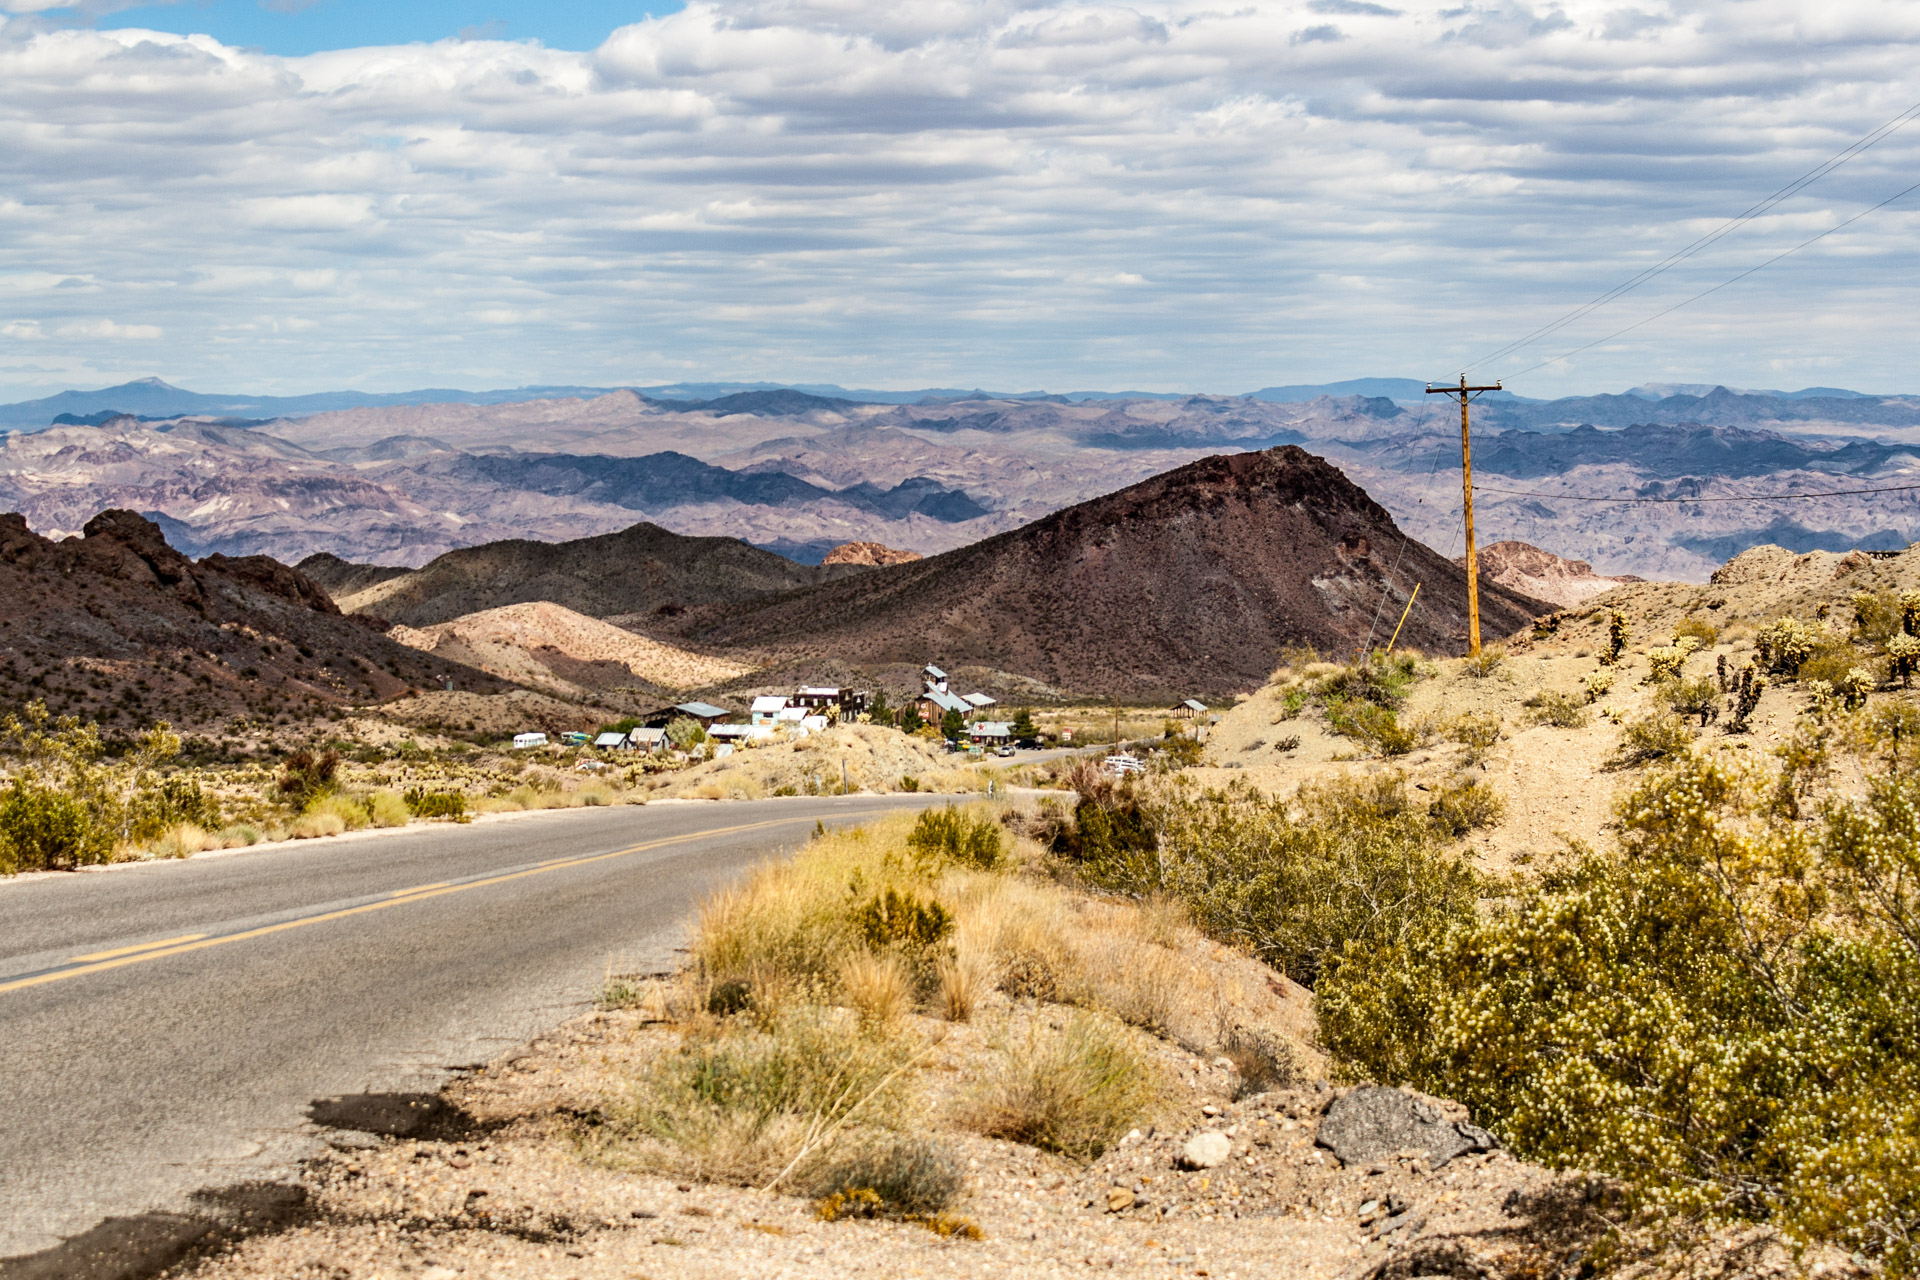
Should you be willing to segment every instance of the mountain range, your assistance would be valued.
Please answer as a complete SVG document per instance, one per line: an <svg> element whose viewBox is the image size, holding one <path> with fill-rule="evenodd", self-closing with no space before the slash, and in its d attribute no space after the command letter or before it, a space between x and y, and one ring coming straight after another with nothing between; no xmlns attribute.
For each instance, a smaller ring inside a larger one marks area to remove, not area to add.
<svg viewBox="0 0 1920 1280"><path fill-rule="evenodd" d="M453 549L516 538L563 541L617 531L642 519L686 535L735 537L809 564L837 545L864 540L929 556L961 547L1209 455L1298 443L1338 464L1412 532L1451 556L1459 552L1457 409L1411 380L1368 379L1267 389L1249 396L929 395L880 403L837 388L716 385L487 393L423 403L382 403L272 417L64 414L84 421L13 432L0 439L0 501L49 537L74 533L103 505L140 511L192 554L270 555L288 563L322 551L354 563L417 566ZM1594 564L1601 575L1702 578L1732 549L1770 538L1794 550L1901 547L1920 529L1920 498L1899 483L1920 468L1920 399L1811 388L1793 393L1648 385L1623 394L1540 401L1493 395L1476 404L1477 519L1485 541L1516 539ZM165 383L131 386L163 410ZM263 413L276 405L224 398L221 405Z"/></svg>

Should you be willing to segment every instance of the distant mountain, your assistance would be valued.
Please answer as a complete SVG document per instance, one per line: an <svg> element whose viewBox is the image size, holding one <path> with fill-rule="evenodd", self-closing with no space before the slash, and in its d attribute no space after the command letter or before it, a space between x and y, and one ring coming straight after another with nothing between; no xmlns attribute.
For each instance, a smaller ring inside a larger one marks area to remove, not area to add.
<svg viewBox="0 0 1920 1280"><path fill-rule="evenodd" d="M548 601L592 618L650 615L671 618L705 605L730 605L820 583L862 569L807 567L732 538L685 537L646 522L615 533L555 543L518 540L493 542L450 552L415 570L337 598L342 608L421 628L507 605Z"/></svg>
<svg viewBox="0 0 1920 1280"><path fill-rule="evenodd" d="M1747 477L1801 469L1844 474L1870 473L1907 450L1858 439L1839 447L1825 446L1771 432L1732 427L1675 426L1641 424L1610 431L1584 425L1560 434L1511 430L1491 434L1474 446L1475 469L1517 478L1536 478L1561 474L1578 467L1629 463L1644 477L1720 476Z"/></svg>
<svg viewBox="0 0 1920 1280"><path fill-rule="evenodd" d="M425 389L400 393L326 392L291 397L203 394L177 388L157 378L146 378L95 391L65 391L41 399L0 405L0 427L45 428L64 415L71 420L99 422L106 416L130 415L154 421L188 415L269 419L351 408L436 403L492 404L551 398L605 394L605 388L547 386L476 392L447 389Z"/></svg>
<svg viewBox="0 0 1920 1280"><path fill-rule="evenodd" d="M1725 388L1715 384L1647 383L1630 389L1624 394L1652 400L1663 399L1672 395L1705 396L1717 390L1727 390L1737 395L1770 397L1789 400L1810 398L1859 399L1877 398L1861 392L1831 387L1811 387L1791 392L1776 390Z"/></svg>
<svg viewBox="0 0 1920 1280"><path fill-rule="evenodd" d="M1348 655L1364 642L1382 612L1396 613L1418 582L1424 586L1401 642L1432 652L1461 653L1466 635L1465 573L1429 548L1406 539L1387 512L1325 460L1290 447L1210 457L955 551L711 613L688 632L699 643L774 662L886 665L939 661L1016 673L1080 695L1164 698L1225 695L1263 682L1289 645ZM1510 633L1551 607L1490 583L1482 583L1483 630L1490 639Z"/></svg>
<svg viewBox="0 0 1920 1280"><path fill-rule="evenodd" d="M1268 387L1248 393L1249 398L1278 403L1296 403L1308 401L1322 395L1337 397L1347 396L1380 397L1397 400L1419 400L1425 398L1426 381L1402 378L1358 378L1334 383L1289 385Z"/></svg>
<svg viewBox="0 0 1920 1280"><path fill-rule="evenodd" d="M302 574L266 557L209 557L196 563L167 544L158 526L129 511L108 510L87 521L82 537L56 542L34 534L19 514L0 515L0 706L17 707L31 698L44 698L53 712L100 720L108 729L133 730L161 718L188 729L204 729L242 716L268 723L286 711L304 715L332 706L385 700L412 688L437 689L449 678L463 691L498 692L510 687L493 677L395 643L367 620L344 617L322 590Z"/></svg>

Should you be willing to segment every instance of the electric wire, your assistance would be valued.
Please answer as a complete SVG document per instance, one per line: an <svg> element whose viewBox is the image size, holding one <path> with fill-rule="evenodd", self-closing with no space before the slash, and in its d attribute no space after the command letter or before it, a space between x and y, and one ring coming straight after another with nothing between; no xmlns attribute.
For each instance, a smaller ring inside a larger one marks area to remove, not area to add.
<svg viewBox="0 0 1920 1280"><path fill-rule="evenodd" d="M1793 501L1809 499L1920 491L1920 484L1797 493L1702 497L1615 497L1561 494L1500 488L1475 484L1476 492L1495 493L1510 496L1526 496L1547 500L1640 505Z"/></svg>
<svg viewBox="0 0 1920 1280"><path fill-rule="evenodd" d="M1560 355L1543 360L1509 376L1516 378L1567 359L1613 340L1728 287L1814 244L1920 189L1920 183L1916 183L1794 246L1723 281L1651 315Z"/></svg>
<svg viewBox="0 0 1920 1280"><path fill-rule="evenodd" d="M1708 248L1757 217L1830 174L1920 116L1920 103L1916 103L1826 160L1701 237L1557 319L1493 350L1465 367L1471 371L1517 351L1585 317Z"/></svg>

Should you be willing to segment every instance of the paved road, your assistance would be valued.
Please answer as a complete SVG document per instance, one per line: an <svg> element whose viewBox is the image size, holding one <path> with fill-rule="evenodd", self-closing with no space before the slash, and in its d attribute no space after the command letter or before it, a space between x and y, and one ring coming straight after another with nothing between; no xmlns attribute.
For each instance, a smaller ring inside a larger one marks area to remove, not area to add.
<svg viewBox="0 0 1920 1280"><path fill-rule="evenodd" d="M0 883L0 1259L40 1251L111 1216L182 1207L191 1190L281 1174L316 1144L304 1109L321 1096L435 1089L457 1067L484 1062L563 1020L590 1000L608 966L667 968L692 905L716 883L805 838L817 820L849 822L930 799L860 797L588 809L327 841L66 877Z"/></svg>

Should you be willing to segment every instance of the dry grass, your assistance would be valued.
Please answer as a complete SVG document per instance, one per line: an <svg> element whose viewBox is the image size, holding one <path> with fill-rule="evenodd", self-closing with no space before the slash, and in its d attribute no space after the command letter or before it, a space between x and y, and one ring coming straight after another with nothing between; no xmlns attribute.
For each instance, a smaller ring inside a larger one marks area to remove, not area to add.
<svg viewBox="0 0 1920 1280"><path fill-rule="evenodd" d="M992 989L997 975L990 956L971 945L957 946L953 953L939 958L935 968L937 1006L940 1016L951 1022L967 1022Z"/></svg>
<svg viewBox="0 0 1920 1280"><path fill-rule="evenodd" d="M379 791L367 796L366 809L371 823L374 827L387 828L406 826L412 819L411 813L402 797L390 791Z"/></svg>
<svg viewBox="0 0 1920 1280"><path fill-rule="evenodd" d="M1096 1159L1149 1111L1159 1096L1159 1083L1147 1058L1124 1029L1096 1015L1077 1013L1058 1029L1037 1019L1029 1020L1025 1033L1002 1047L1000 1067L976 1089L966 1110L969 1123L984 1135L1022 1142L1081 1161Z"/></svg>
<svg viewBox="0 0 1920 1280"><path fill-rule="evenodd" d="M347 829L347 824L336 812L306 813L292 822L286 829L287 837L294 839L316 838L341 834Z"/></svg>
<svg viewBox="0 0 1920 1280"><path fill-rule="evenodd" d="M863 1030L870 1032L887 1030L896 1026L913 1008L913 975L901 957L891 953L862 950L848 955L840 966L840 986L849 1006L857 1013Z"/></svg>

